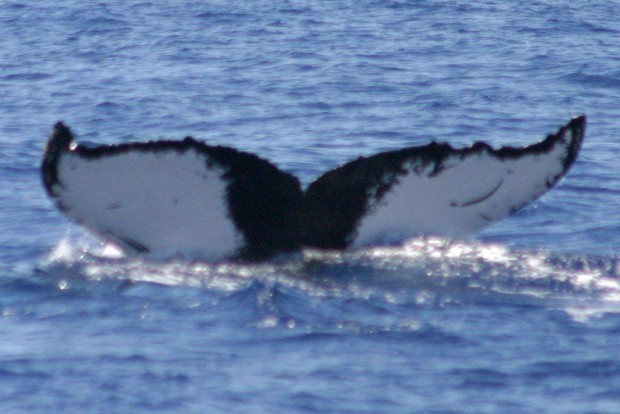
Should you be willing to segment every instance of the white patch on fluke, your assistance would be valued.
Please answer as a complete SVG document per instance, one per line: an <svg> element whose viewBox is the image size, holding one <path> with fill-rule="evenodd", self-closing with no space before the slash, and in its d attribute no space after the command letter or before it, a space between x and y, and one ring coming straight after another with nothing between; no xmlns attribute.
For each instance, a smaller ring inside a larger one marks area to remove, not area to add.
<svg viewBox="0 0 620 414"><path fill-rule="evenodd" d="M420 168L410 165L408 174L399 178L399 180L378 203L371 207L369 213L360 221L352 246L357 247L379 242L401 241L417 234L440 234L454 236L462 236L476 232L513 212L543 194L565 171L565 161L573 138L565 135L573 133L569 128L561 140L557 141L550 151L526 154L522 156L501 158L488 151L474 152L467 155L455 154L444 160L443 169L438 174L430 175L434 170L433 164Z"/></svg>
<svg viewBox="0 0 620 414"><path fill-rule="evenodd" d="M192 149L181 151L135 151L94 158L85 158L69 151L61 155L58 164L59 184L53 190L69 216L104 238L131 250L141 246L147 249L150 253L166 255L179 253L207 258L221 258L235 253L244 242L228 214L226 191L227 182L223 176L225 171L216 165L208 166L206 156Z"/></svg>

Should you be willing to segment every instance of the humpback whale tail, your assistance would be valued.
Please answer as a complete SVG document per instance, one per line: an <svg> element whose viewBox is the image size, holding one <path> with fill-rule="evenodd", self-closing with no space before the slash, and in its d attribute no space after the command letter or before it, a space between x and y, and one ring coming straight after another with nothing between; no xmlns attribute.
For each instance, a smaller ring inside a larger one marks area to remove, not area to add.
<svg viewBox="0 0 620 414"><path fill-rule="evenodd" d="M42 179L47 192L58 208L74 221L99 236L130 252L177 253L196 255L209 259L238 258L258 260L305 247L339 249L382 241L400 241L417 234L437 234L460 235L475 232L508 215L544 194L565 175L576 158L585 132L586 119L583 115L575 118L542 141L526 147L506 147L495 149L480 141L467 148L456 149L448 144L433 143L359 158L322 175L303 191L298 179L255 155L224 146L212 146L189 137L181 141L158 141L91 147L76 143L70 130L60 122L56 124L50 137L42 160Z"/></svg>

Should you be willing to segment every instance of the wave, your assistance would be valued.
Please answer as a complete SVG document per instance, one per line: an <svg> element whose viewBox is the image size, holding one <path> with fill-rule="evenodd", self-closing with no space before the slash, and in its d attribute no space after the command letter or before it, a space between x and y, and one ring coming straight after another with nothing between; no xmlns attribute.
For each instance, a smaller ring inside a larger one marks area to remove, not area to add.
<svg viewBox="0 0 620 414"><path fill-rule="evenodd" d="M0 77L0 80L4 81L13 82L13 81L18 82L35 82L39 81L46 80L53 77L53 75L48 73L40 72L25 72L21 73L16 73L10 74Z"/></svg>
<svg viewBox="0 0 620 414"><path fill-rule="evenodd" d="M111 246L94 246L83 241L65 239L41 262L39 274L53 282L60 289L67 289L76 284L112 280L122 289L141 283L202 288L222 292L242 292L254 284L303 293L311 297L333 297L345 299L379 300L401 305L433 306L438 304L459 303L530 305L561 308L589 315L593 311L613 312L620 311L620 258L615 256L600 256L580 254L554 253L542 250L530 251L513 250L500 244L468 240L456 240L432 237L421 237L409 241L401 246L384 246L348 252L328 252L307 250L300 254L282 256L268 263L244 264L226 262L210 263L179 258L125 257Z"/></svg>
<svg viewBox="0 0 620 414"><path fill-rule="evenodd" d="M620 88L620 78L617 73L609 74L600 73L600 68L598 71L589 64L585 64L570 73L565 74L558 77L559 80L563 80L573 84L584 85L596 88L615 89Z"/></svg>

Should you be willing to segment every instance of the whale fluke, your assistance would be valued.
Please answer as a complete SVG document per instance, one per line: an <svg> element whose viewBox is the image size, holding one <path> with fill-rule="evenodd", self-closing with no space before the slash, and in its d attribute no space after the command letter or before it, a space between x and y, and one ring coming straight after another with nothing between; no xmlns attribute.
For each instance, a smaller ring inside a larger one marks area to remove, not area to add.
<svg viewBox="0 0 620 414"><path fill-rule="evenodd" d="M580 149L586 126L586 117L582 115L575 118L542 141L526 147L505 147L494 149L484 142L477 142L467 148L455 149L448 144L435 142L422 146L381 153L367 158L362 157L326 173L310 184L305 193L305 245L321 248L340 248L370 244L379 241L399 241L416 234L464 235L479 231L490 224L507 216L539 197L556 184L568 172Z"/></svg>
<svg viewBox="0 0 620 414"><path fill-rule="evenodd" d="M42 175L45 188L60 210L73 220L97 235L131 252L148 252L170 254L180 252L212 259L236 256L252 259L261 259L280 253L299 249L302 193L298 179L254 155L223 146L211 146L188 137L181 141L158 141L91 147L74 143L70 129L58 122L52 132L42 161Z"/></svg>
<svg viewBox="0 0 620 414"><path fill-rule="evenodd" d="M90 147L76 143L70 129L60 122L56 124L49 139L42 161L42 179L47 192L58 208L71 219L105 240L112 242L130 252L164 254L182 253L212 260L230 258L258 260L303 248L340 249L382 242L398 242L419 234L461 235L475 232L508 215L544 194L564 176L576 158L584 135L586 119L582 114L542 141L529 146L494 149L480 141L467 148L456 149L448 144L433 143L359 158L322 175L303 191L297 178L253 154L222 146L212 146L189 137L181 141L168 140Z"/></svg>

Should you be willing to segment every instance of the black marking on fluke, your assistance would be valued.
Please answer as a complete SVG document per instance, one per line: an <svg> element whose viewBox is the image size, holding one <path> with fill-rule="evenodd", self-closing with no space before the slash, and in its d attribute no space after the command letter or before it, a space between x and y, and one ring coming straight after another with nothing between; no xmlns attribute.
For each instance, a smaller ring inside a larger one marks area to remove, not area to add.
<svg viewBox="0 0 620 414"><path fill-rule="evenodd" d="M450 207L467 207L484 202L494 195L500 188L505 180L501 180L495 187L491 189L488 193L476 198L475 199L460 203L454 202L450 203Z"/></svg>
<svg viewBox="0 0 620 414"><path fill-rule="evenodd" d="M153 153L176 151L182 153L190 149L202 155L208 168L216 165L225 172L227 212L235 227L243 237L243 246L229 256L251 260L262 260L279 253L295 251L303 247L326 249L342 249L350 245L355 239L361 220L381 208L382 200L409 174L424 175L425 179L439 176L452 167L446 164L447 160L464 160L474 155L485 155L498 160L516 160L526 156L547 154L571 134L561 160L561 171L547 180L544 185L549 189L564 176L577 157L586 128L586 117L581 114L542 141L526 147L506 147L495 149L483 142L477 142L468 148L456 149L449 144L432 142L426 145L385 152L368 157L360 157L320 176L303 191L298 179L255 155L224 146L212 146L188 137L181 141L154 141L105 146L89 147L75 143L71 132L61 121L56 124L46 147L42 162L42 179L47 192L60 210L79 223L88 226L88 219L78 220L71 213L72 207L64 202L57 187L63 189L63 181L59 171L59 163L64 154L70 154L86 161L96 159L100 160L134 152ZM467 208L491 198L505 182L501 179L497 185L478 197L466 202L451 202L450 207ZM126 246L138 252L150 251L148 242L136 237L116 234L117 239L124 238ZM512 206L510 210L516 210L533 200L527 198L521 205ZM100 229L99 234L111 233L108 229ZM492 221L490 217L480 214L485 220ZM115 209L117 205L110 205L107 209ZM542 195L534 194L532 199Z"/></svg>

